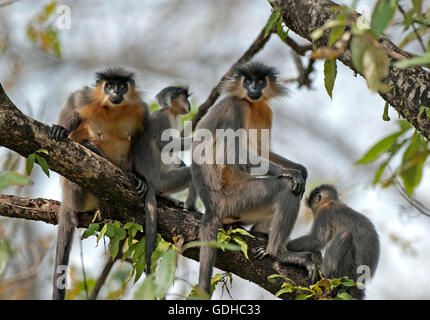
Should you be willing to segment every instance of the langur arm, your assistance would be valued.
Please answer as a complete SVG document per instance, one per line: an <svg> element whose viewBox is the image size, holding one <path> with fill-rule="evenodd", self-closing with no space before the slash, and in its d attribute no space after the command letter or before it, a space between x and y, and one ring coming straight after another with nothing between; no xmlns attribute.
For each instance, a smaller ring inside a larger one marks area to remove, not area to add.
<svg viewBox="0 0 430 320"><path fill-rule="evenodd" d="M275 153L270 151L269 157L270 161L272 161L280 165L284 168L287 169L291 169L298 170L302 176L305 181L307 178L307 169L303 166L299 164L284 158L281 156Z"/></svg>
<svg viewBox="0 0 430 320"><path fill-rule="evenodd" d="M288 250L295 251L309 251L314 252L319 251L324 247L324 243L319 239L316 238L313 234L309 234L295 239L288 242L287 247Z"/></svg>
<svg viewBox="0 0 430 320"><path fill-rule="evenodd" d="M321 250L325 247L326 242L333 218L329 211L324 211L326 212L321 212L315 217L310 234L303 236L293 240L289 241L287 245L287 249L293 251L307 251L316 252Z"/></svg>
<svg viewBox="0 0 430 320"><path fill-rule="evenodd" d="M58 124L51 127L51 137L56 140L60 141L65 139L70 133L70 132L78 127L81 121L79 114L76 111L75 99L78 92L71 95L68 100L66 104L62 109L59 116Z"/></svg>

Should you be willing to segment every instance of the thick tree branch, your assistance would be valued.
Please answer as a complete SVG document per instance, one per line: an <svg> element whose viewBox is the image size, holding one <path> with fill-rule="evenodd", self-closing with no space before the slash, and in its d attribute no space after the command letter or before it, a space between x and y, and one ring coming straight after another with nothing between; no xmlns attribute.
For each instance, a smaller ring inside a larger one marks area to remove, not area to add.
<svg viewBox="0 0 430 320"><path fill-rule="evenodd" d="M389 86L396 89L392 90L385 94L381 94L382 98L392 106L421 133L427 138L430 139L430 119L426 117L425 113L419 114L420 109L423 105L429 107L430 91L430 74L420 67L415 67L402 70L391 67L388 77L383 81ZM337 13L333 8L340 5L328 0L279 0L271 2L272 7L282 7L283 20L290 29L307 40L311 41L310 35L312 31L321 26L327 21L336 17ZM392 60L409 58L410 55L393 44L386 36L382 36L380 40L381 46L387 55ZM348 48L337 58L356 73L352 61L351 52ZM320 41L318 41L318 45L326 45L328 40L328 35L326 32Z"/></svg>
<svg viewBox="0 0 430 320"><path fill-rule="evenodd" d="M143 205L135 194L126 174L109 162L91 152L82 146L67 139L61 142L55 141L49 138L49 127L28 117L18 110L9 99L0 84L0 144L20 154L25 157L39 149L44 148L48 150L49 154L46 158L51 169L92 192L102 200L103 218L110 218L125 222L135 222L144 225ZM275 294L280 288L280 283L275 284L268 281L267 277L272 274L282 274L290 278L298 285L309 285L305 270L291 265L285 265L270 259L259 261L253 259L247 260L241 251L218 251L218 257L216 263L216 267L233 273L243 278L251 281ZM158 231L166 241L174 242L174 239L183 238L186 243L198 239L201 214L196 212L186 211L179 207L176 202L163 198L158 198L159 225ZM42 221L56 225L59 202L51 200L39 199L27 199L14 196L0 196L0 215L8 217ZM255 249L267 243L265 238L257 235L255 239L247 237L250 258L254 255ZM80 227L87 227L93 217L92 213L82 213L80 217ZM189 249L182 254L189 258L198 260L199 249ZM290 295L282 298L291 298Z"/></svg>

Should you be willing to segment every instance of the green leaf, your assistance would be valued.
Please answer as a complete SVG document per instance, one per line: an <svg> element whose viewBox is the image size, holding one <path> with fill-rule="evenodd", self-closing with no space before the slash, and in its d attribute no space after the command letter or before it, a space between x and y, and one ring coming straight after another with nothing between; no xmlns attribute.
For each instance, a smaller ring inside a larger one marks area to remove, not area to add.
<svg viewBox="0 0 430 320"><path fill-rule="evenodd" d="M280 290L277 292L276 291L275 297L279 297L281 295L286 293L290 293L294 292L294 289L290 287L289 288L285 288Z"/></svg>
<svg viewBox="0 0 430 320"><path fill-rule="evenodd" d="M339 292L335 298L337 300L357 300L350 295L350 294L345 291L341 291L343 292Z"/></svg>
<svg viewBox="0 0 430 320"><path fill-rule="evenodd" d="M27 177L12 171L11 172L7 172L0 175L0 189L6 188L12 185L16 185L21 186L31 183L31 180Z"/></svg>
<svg viewBox="0 0 430 320"><path fill-rule="evenodd" d="M300 294L295 297L295 300L306 300L311 297L314 296L314 293L310 293L312 294Z"/></svg>
<svg viewBox="0 0 430 320"><path fill-rule="evenodd" d="M389 150L396 142L398 137L402 135L405 131L399 131L384 138L377 143L360 159L355 163L358 164L366 164L374 161L378 159L381 155Z"/></svg>
<svg viewBox="0 0 430 320"><path fill-rule="evenodd" d="M136 273L134 281L135 284L140 278L145 269L146 266L145 255L141 255L138 259L136 265L135 264L136 269Z"/></svg>
<svg viewBox="0 0 430 320"><path fill-rule="evenodd" d="M138 243L136 246L132 259L133 263L137 262L139 258L145 255L146 247L146 239L144 238L142 238Z"/></svg>
<svg viewBox="0 0 430 320"><path fill-rule="evenodd" d="M422 113L426 113L425 114L428 119L430 119L430 108L425 106L422 106L419 111L418 117L421 116Z"/></svg>
<svg viewBox="0 0 430 320"><path fill-rule="evenodd" d="M246 242L241 238L238 236L234 236L233 239L236 243L240 245L242 251L247 259L249 259L248 254L247 255L248 246Z"/></svg>
<svg viewBox="0 0 430 320"><path fill-rule="evenodd" d="M42 169L45 174L50 178L49 167L47 163L46 159L40 156L36 155L36 158L38 163Z"/></svg>
<svg viewBox="0 0 430 320"><path fill-rule="evenodd" d="M49 155L49 153L47 149L45 149L41 148L43 149L39 149L34 153L43 153L44 154Z"/></svg>
<svg viewBox="0 0 430 320"><path fill-rule="evenodd" d="M337 70L336 59L326 59L324 63L324 82L326 90L331 99L332 97L332 93L334 86L335 78L336 80Z"/></svg>
<svg viewBox="0 0 430 320"><path fill-rule="evenodd" d="M183 251L184 251L191 248L197 247L206 246L219 249L225 249L233 251L236 251L241 250L240 246L228 243L219 243L216 241L202 242L204 241L193 241L189 243L188 243L184 246L183 247Z"/></svg>
<svg viewBox="0 0 430 320"><path fill-rule="evenodd" d="M428 153L423 153L423 146L422 139L418 135L414 142L413 140L410 144L403 155L401 170L400 174L402 178L406 192L407 192L408 196L412 195L416 187L420 182L422 177L422 173L424 164L427 158Z"/></svg>
<svg viewBox="0 0 430 320"><path fill-rule="evenodd" d="M335 20L339 22L340 24L332 28L330 34L328 41L328 46L333 46L335 43L343 34L344 33L347 20L347 15L343 13L337 16Z"/></svg>
<svg viewBox="0 0 430 320"><path fill-rule="evenodd" d="M104 225L101 231L100 231L98 236L97 237L97 245L100 240L105 234L107 230L107 224L104 224Z"/></svg>
<svg viewBox="0 0 430 320"><path fill-rule="evenodd" d="M387 77L389 70L389 61L387 56L383 50L379 47L369 45L363 54L363 74L366 79L367 84L370 90L374 92L386 92L389 90L388 86L381 82L381 79Z"/></svg>
<svg viewBox="0 0 430 320"><path fill-rule="evenodd" d="M400 69L404 69L409 67L425 65L429 63L430 63L430 52L428 52L422 56L418 56L410 58L411 59L400 60L396 62L392 63L394 67Z"/></svg>
<svg viewBox="0 0 430 320"><path fill-rule="evenodd" d="M161 256L159 265L155 272L155 277L157 285L155 289L155 295L161 299L165 297L167 291L174 281L177 263L177 253L175 248L171 247Z"/></svg>
<svg viewBox="0 0 430 320"><path fill-rule="evenodd" d="M279 37L282 41L285 41L286 38L289 30L288 28L286 32L284 32L283 27L283 20L282 16L281 16L277 23L277 33Z"/></svg>
<svg viewBox="0 0 430 320"><path fill-rule="evenodd" d="M265 36L266 38L276 25L280 16L281 16L281 13L278 8L272 14L265 28L264 38Z"/></svg>
<svg viewBox="0 0 430 320"><path fill-rule="evenodd" d="M81 237L81 239L85 239L93 235L98 231L100 226L99 225L98 223L91 223L88 228L83 233Z"/></svg>
<svg viewBox="0 0 430 320"><path fill-rule="evenodd" d="M247 231L246 229L240 228L236 228L231 231L231 233L239 233L239 234L248 236L252 238L255 238L255 236L254 236Z"/></svg>
<svg viewBox="0 0 430 320"><path fill-rule="evenodd" d="M153 277L147 277L139 288L135 291L134 295L134 299L137 300L154 300L156 299L156 295L154 293L156 289L156 285L152 278Z"/></svg>
<svg viewBox="0 0 430 320"><path fill-rule="evenodd" d="M388 114L389 107L389 103L387 102L386 101L384 108L384 110L382 118L385 121L389 121L391 120Z"/></svg>
<svg viewBox="0 0 430 320"><path fill-rule="evenodd" d="M387 27L392 19L395 13L397 6L397 0L378 0L378 1L373 11L371 19L371 28L375 34L378 39Z"/></svg>
<svg viewBox="0 0 430 320"><path fill-rule="evenodd" d="M26 169L27 175L30 175L34 166L35 161L36 159L36 155L34 153L29 155L26 161Z"/></svg>

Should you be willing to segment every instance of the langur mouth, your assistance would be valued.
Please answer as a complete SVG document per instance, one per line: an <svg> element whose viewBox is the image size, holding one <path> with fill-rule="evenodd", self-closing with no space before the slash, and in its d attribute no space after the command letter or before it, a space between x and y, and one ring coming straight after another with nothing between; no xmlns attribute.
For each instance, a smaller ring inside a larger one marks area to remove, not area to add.
<svg viewBox="0 0 430 320"><path fill-rule="evenodd" d="M111 103L116 105L121 103L123 100L122 98L118 98L114 99L110 99L110 101Z"/></svg>
<svg viewBox="0 0 430 320"><path fill-rule="evenodd" d="M253 100L258 100L262 95L258 93L254 94L249 94L248 97Z"/></svg>

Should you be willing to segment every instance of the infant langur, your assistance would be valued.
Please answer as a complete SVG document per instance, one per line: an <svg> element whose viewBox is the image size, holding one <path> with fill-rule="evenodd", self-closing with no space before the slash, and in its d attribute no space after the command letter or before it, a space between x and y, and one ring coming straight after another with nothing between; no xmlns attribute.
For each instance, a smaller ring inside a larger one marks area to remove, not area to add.
<svg viewBox="0 0 430 320"><path fill-rule="evenodd" d="M318 252L325 247L325 252L321 267L321 271L324 277L331 278L336 278L347 276L356 282L362 270L370 270L370 276L373 277L378 263L380 248L379 238L374 226L370 220L362 214L355 211L339 200L337 191L332 185L321 185L311 192L307 202L313 213L314 218L312 228L310 234L298 238L290 241L287 245L288 249L294 251L305 251ZM358 299L364 299L364 290L357 287L351 287L348 290L351 295Z"/></svg>
<svg viewBox="0 0 430 320"><path fill-rule="evenodd" d="M152 252L155 250L157 229L157 209L156 194L171 194L185 189L189 187L188 197L186 203L186 208L194 209L196 195L192 186L190 167L178 167L172 164L166 164L162 157L164 147L171 143L176 144L179 150L185 150L191 147L191 138L174 138L173 141L162 139L163 132L170 129L178 129L179 120L179 116L189 112L190 108L188 88L182 87L167 87L159 92L156 96L160 109L152 113L149 118L148 124L144 129L131 153L131 172L139 177L143 176L146 180L148 189L145 196L146 236L146 273L150 273L151 259Z"/></svg>

